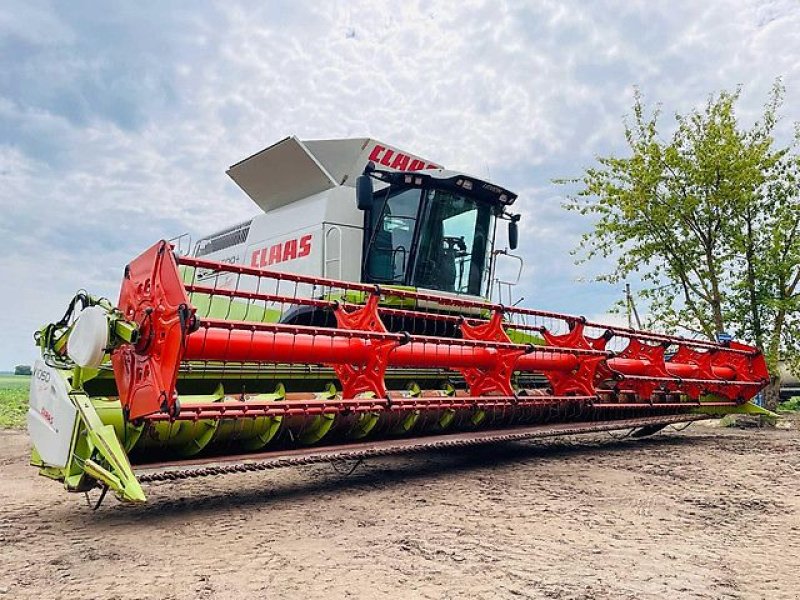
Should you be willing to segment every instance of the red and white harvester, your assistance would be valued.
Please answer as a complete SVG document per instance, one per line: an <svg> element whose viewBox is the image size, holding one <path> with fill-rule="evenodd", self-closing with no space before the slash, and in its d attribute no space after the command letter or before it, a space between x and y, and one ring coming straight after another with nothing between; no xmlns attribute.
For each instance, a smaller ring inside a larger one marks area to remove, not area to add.
<svg viewBox="0 0 800 600"><path fill-rule="evenodd" d="M588 322L585 318L512 305L498 262L513 263L519 216L509 211L517 195L498 186L369 139L301 141L292 136L231 167L228 173L264 213L203 239L184 255L171 242L159 241L125 266L117 304L80 292L63 317L35 334L42 356L35 366L28 417L35 466L71 491L112 490L121 500L144 501L141 483L344 459L361 459L415 450L632 428L636 436L651 434L670 424L758 409L749 402L765 385L768 375L763 356L755 348L738 342L715 343ZM498 248L496 233L500 219L508 222L508 248Z"/></svg>

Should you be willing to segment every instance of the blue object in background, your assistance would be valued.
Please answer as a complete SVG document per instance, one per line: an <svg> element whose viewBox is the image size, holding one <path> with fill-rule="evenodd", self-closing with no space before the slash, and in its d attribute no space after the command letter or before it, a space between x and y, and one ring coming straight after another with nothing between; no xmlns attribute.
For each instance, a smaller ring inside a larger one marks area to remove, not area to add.
<svg viewBox="0 0 800 600"><path fill-rule="evenodd" d="M732 335L726 332L718 332L716 335L718 344L719 343L727 343L731 341L732 341Z"/></svg>

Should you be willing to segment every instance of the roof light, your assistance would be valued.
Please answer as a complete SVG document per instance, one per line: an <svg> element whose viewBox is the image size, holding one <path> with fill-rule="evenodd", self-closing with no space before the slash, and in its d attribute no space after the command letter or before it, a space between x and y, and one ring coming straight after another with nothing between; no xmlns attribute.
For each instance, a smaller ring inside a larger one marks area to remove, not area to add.
<svg viewBox="0 0 800 600"><path fill-rule="evenodd" d="M462 185L463 188L467 190L472 190L473 188L473 182L469 180L463 180Z"/></svg>

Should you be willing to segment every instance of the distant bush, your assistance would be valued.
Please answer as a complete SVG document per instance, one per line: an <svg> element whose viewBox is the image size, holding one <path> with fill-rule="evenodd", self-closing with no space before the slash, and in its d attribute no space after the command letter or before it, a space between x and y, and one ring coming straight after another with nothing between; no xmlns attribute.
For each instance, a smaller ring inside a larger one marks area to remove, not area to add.
<svg viewBox="0 0 800 600"><path fill-rule="evenodd" d="M777 407L778 410L789 411L800 411L800 396L795 396L784 402L778 404Z"/></svg>
<svg viewBox="0 0 800 600"><path fill-rule="evenodd" d="M17 365L14 370L14 375L25 375L30 376L32 372L30 365Z"/></svg>

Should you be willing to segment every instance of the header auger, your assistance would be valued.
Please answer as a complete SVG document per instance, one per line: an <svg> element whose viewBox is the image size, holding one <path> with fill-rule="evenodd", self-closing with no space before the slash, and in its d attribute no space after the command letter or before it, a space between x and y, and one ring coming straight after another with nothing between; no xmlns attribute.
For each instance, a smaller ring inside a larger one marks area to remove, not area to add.
<svg viewBox="0 0 800 600"><path fill-rule="evenodd" d="M64 480L69 490L85 490L100 484L128 500L143 500L135 471L148 481L308 462L342 455L367 456L411 449L410 438L423 445L446 443L450 433L454 444L631 427L648 432L663 425L741 409L764 385L767 373L763 358L754 348L735 342L720 344L590 323L583 318L453 296L293 274L175 254L172 245L162 240L126 267L118 306L84 297L86 307L70 325L64 321L39 339L49 363L37 364L30 420L36 451L34 461L47 476ZM78 365L71 356L89 356L92 343L110 354L113 379L106 363ZM85 331L100 313L107 329L91 341ZM55 428L54 416L73 413L69 436ZM181 470L181 460L201 460L217 465L209 469ZM152 472L165 465L178 470L170 475ZM272 314L302 316L269 322ZM239 466L229 466L231 453Z"/></svg>

